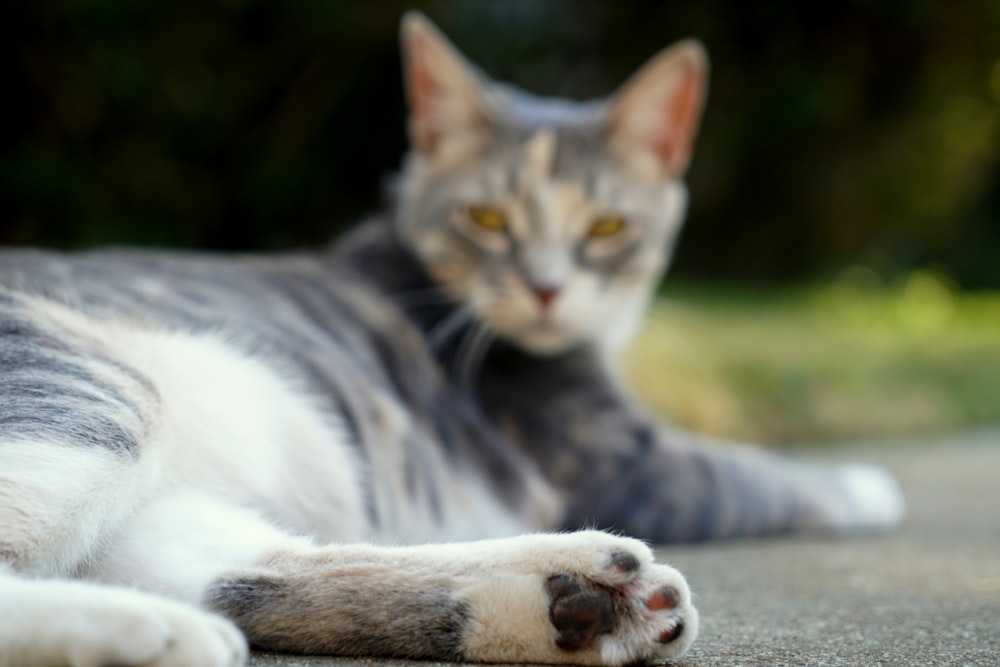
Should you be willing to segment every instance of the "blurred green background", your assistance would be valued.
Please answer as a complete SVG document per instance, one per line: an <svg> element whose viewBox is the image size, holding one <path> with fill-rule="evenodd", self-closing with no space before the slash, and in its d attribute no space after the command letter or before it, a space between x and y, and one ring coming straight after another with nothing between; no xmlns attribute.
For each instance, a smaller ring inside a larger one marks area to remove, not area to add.
<svg viewBox="0 0 1000 667"><path fill-rule="evenodd" d="M991 1L861 0L838 2L648 2L564 0L298 1L181 0L162 4L104 0L53 0L4 4L0 12L0 46L6 119L0 126L0 244L81 247L108 243L183 246L223 250L268 250L321 243L375 207L406 146L396 32L400 14L411 6L424 10L470 58L492 75L540 92L583 98L606 94L655 51L682 37L696 36L707 45L713 66L709 104L690 178L693 205L663 304L658 304L632 358L639 393L683 424L726 435L784 443L959 427L1000 420L1000 3Z"/></svg>

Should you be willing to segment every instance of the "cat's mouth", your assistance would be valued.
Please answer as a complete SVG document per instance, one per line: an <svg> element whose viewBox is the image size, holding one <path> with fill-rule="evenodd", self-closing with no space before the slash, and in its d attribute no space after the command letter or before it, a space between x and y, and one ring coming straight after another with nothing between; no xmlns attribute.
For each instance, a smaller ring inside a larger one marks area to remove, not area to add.
<svg viewBox="0 0 1000 667"><path fill-rule="evenodd" d="M560 323L557 318L550 313L544 313L507 335L510 340L529 352L546 355L561 352L573 344L574 338L565 325Z"/></svg>
<svg viewBox="0 0 1000 667"><path fill-rule="evenodd" d="M545 329L554 329L559 327L556 316L553 313L551 309L543 308L536 317L533 322L534 327Z"/></svg>
<svg viewBox="0 0 1000 667"><path fill-rule="evenodd" d="M516 301L517 307L512 309L512 300L497 304L498 308L486 308L481 314L482 322L501 338L528 352L543 355L557 354L580 341L580 330L574 326L558 303L553 303L544 308L522 300Z"/></svg>

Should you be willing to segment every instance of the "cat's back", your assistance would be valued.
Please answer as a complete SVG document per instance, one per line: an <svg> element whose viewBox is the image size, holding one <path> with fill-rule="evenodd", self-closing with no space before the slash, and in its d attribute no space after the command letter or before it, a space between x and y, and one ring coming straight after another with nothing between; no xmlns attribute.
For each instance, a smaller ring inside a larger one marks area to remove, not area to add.
<svg viewBox="0 0 1000 667"><path fill-rule="evenodd" d="M120 249L70 253L34 250L0 251L0 447L8 457L17 451L48 451L47 456L81 456L83 461L131 460L130 479L140 480L146 497L155 497L178 485L229 498L301 531L321 535L366 536L362 482L353 463L357 453L347 410L338 404L347 389L329 378L353 379L368 376L346 352L335 358L336 338L321 333L320 315L307 316L294 295L308 292L334 298L315 261L307 257L259 258ZM330 517L331 505L348 510ZM297 479L297 488L280 482Z"/></svg>
<svg viewBox="0 0 1000 667"><path fill-rule="evenodd" d="M266 319L267 307L289 299L296 291L309 287L330 292L335 283L324 279L319 262L311 255L282 255L276 256L230 255L175 251L152 251L124 248L110 248L80 252L63 252L34 249L0 249L0 285L5 291L20 293L26 297L53 300L96 317L113 318L142 317L171 326L220 326L227 318Z"/></svg>
<svg viewBox="0 0 1000 667"><path fill-rule="evenodd" d="M66 310L93 321L141 329L190 333L218 337L254 356L284 358L314 371L328 362L332 348L350 348L351 354L342 357L342 363L367 363L373 373L383 360L372 358L371 351L414 342L415 332L385 294L353 276L345 275L324 251L266 255L209 253L112 248L80 252L0 249L0 294L7 300L6 317L0 312L0 319L11 319L17 313Z"/></svg>
<svg viewBox="0 0 1000 667"><path fill-rule="evenodd" d="M270 255L239 255L115 248L78 252L0 249L0 351L5 359L49 354L48 348L66 349L83 364L102 357L116 358L142 376L151 356L175 358L172 366L187 367L192 375L204 375L206 366L184 356L193 347L203 348L208 363L228 356L241 361L243 366L260 365L279 377L289 391L307 393L324 413L350 413L350 395L361 395L373 403L375 393L396 396L404 382L391 373L395 358L408 355L410 366L421 364L419 334L379 291L338 271L323 252ZM157 341L157 354L136 352L148 341Z"/></svg>
<svg viewBox="0 0 1000 667"><path fill-rule="evenodd" d="M374 527L397 540L417 541L442 532L478 530L463 519L499 502L491 496L476 511L466 505L472 494L450 471L453 465L467 466L469 484L480 487L468 471L480 468L521 468L461 396L450 389L418 326L395 303L388 289L364 278L372 256L359 252L360 265L324 252L267 256L244 256L122 250L63 253L32 250L0 251L0 437L31 433L152 460L142 452L161 451L172 476L202 488L218 489L304 531L330 538L370 538ZM491 509L489 533L512 531L510 515ZM347 510L330 514L330 506Z"/></svg>

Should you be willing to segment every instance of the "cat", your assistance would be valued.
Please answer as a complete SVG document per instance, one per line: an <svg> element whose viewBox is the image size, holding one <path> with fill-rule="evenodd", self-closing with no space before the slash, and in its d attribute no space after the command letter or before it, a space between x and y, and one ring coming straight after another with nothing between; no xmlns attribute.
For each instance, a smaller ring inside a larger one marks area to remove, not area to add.
<svg viewBox="0 0 1000 667"><path fill-rule="evenodd" d="M102 249L72 254L32 250L0 251L0 665L135 665L209 667L243 664L249 645L278 651L470 661L615 665L681 655L697 636L698 615L683 575L655 559L643 540L666 543L821 530L844 533L890 528L903 516L902 498L888 473L869 466L807 467L755 449L708 442L655 422L629 399L614 365L615 352L635 331L670 257L686 204L684 180L706 93L708 60L698 42L681 42L656 56L607 100L583 103L537 97L490 80L465 60L425 17L410 12L400 25L411 142L391 204L327 249L267 257Z"/></svg>

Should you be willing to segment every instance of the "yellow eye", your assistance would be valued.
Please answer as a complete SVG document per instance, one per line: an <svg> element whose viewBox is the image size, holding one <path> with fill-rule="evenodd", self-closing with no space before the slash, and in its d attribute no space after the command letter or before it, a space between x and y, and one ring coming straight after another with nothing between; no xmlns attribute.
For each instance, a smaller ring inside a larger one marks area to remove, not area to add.
<svg viewBox="0 0 1000 667"><path fill-rule="evenodd" d="M468 214L472 221L480 227L488 231L498 232L504 230L507 224L505 215L498 209L487 207L474 207L468 208Z"/></svg>
<svg viewBox="0 0 1000 667"><path fill-rule="evenodd" d="M619 216L609 215L597 218L592 224L588 233L590 238L606 238L620 233L625 228L625 220Z"/></svg>

